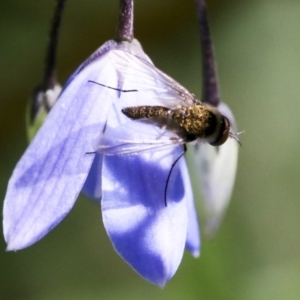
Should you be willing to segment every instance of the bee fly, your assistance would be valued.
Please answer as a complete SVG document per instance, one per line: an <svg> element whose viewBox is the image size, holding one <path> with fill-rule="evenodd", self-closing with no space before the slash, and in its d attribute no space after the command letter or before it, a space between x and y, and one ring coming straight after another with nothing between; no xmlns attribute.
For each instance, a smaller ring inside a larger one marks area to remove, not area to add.
<svg viewBox="0 0 300 300"><path fill-rule="evenodd" d="M137 89L126 90L115 88L90 80L90 82L124 93L129 92L137 92L145 90L149 90L150 86L154 91L153 82L157 82L159 86L156 98L158 103L163 105L155 105L127 106L122 109L122 113L132 120L146 120L177 135L179 144L190 142L197 140L207 142L213 146L219 146L225 143L228 137L234 138L239 143L237 134L231 131L229 119L222 115L217 108L201 102L195 98L195 95L190 92L172 78L158 69L148 61L143 58L128 52L121 50L114 50L115 61L118 61L117 68L118 72L129 82L136 86ZM160 92L163 84L164 90L170 93L170 98L165 98L164 94ZM176 143L176 137L173 142Z"/></svg>
<svg viewBox="0 0 300 300"><path fill-rule="evenodd" d="M173 131L186 142L190 142L199 138L200 139L209 143L214 146L221 146L227 139L230 132L230 123L228 119L220 113L217 109L206 104L199 104L201 103L188 106L182 106L177 108L171 109L161 106L141 106L127 107L121 110L126 116L134 120L143 119L148 119L167 130Z"/></svg>

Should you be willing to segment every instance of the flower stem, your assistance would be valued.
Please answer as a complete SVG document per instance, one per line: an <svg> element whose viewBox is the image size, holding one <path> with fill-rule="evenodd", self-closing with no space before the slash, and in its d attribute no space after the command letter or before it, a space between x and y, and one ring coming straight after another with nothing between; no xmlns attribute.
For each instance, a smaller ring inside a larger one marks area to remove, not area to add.
<svg viewBox="0 0 300 300"><path fill-rule="evenodd" d="M196 4L197 8L199 23L200 35L202 52L203 76L203 86L202 101L210 104L216 106L219 104L220 100L217 78L217 71L212 40L209 27L206 7L205 0L196 0Z"/></svg>
<svg viewBox="0 0 300 300"><path fill-rule="evenodd" d="M127 41L132 41L134 36L133 35L133 0L120 0L120 11L118 29L118 36L117 38L118 42Z"/></svg>
<svg viewBox="0 0 300 300"><path fill-rule="evenodd" d="M56 64L57 48L59 32L63 10L64 10L65 0L57 0L56 6L54 12L49 35L49 40L46 51L43 78L41 83L35 87L31 96L30 101L28 115L28 127L35 127L36 120L40 114L40 111L44 109L49 112L55 101L60 91L60 86L57 82L56 77ZM52 92L51 95L46 94L49 90Z"/></svg>
<svg viewBox="0 0 300 300"><path fill-rule="evenodd" d="M56 64L57 48L59 32L60 25L65 3L65 0L57 0L57 2L52 21L49 37L49 42L48 47L46 52L45 63L44 76L42 86L44 90L51 89L55 86L56 82L56 77L55 72Z"/></svg>

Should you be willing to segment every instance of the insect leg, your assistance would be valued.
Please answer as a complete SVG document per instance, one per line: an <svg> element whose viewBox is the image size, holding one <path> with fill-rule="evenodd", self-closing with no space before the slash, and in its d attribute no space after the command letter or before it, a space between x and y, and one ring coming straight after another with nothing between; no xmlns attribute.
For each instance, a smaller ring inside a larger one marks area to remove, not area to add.
<svg viewBox="0 0 300 300"><path fill-rule="evenodd" d="M124 90L108 86L91 80L88 80L88 82L94 83L101 86L111 89L122 92L136 92L139 91L135 89L129 90Z"/></svg>
<svg viewBox="0 0 300 300"><path fill-rule="evenodd" d="M167 208L167 191L169 182L171 175L172 172L175 166L181 157L186 153L187 149L186 144L183 144L183 151L173 163L171 167L170 171L167 178L164 194L164 199L165 205Z"/></svg>

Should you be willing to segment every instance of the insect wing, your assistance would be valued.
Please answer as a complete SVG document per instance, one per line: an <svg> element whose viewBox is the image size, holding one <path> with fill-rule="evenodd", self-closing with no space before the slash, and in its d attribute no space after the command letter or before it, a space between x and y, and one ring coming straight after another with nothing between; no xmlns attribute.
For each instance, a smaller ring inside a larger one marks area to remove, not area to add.
<svg viewBox="0 0 300 300"><path fill-rule="evenodd" d="M138 103L128 103L127 106L158 105L170 108L181 106L186 106L191 105L197 102L193 94L192 94L172 78L161 71L154 66L151 61L123 50L113 50L110 54L117 70L119 76L122 89L138 89L139 99Z"/></svg>
<svg viewBox="0 0 300 300"><path fill-rule="evenodd" d="M165 129L163 126L159 126L150 120L131 120L122 113L122 109L128 107L147 105L147 106L156 105L167 107L176 107L179 105L187 105L194 102L193 95L171 78L154 67L152 63L145 58L140 57L123 50L115 49L108 54L112 62L115 67L118 79L117 84L113 87L104 85L98 88L108 89L108 92L114 94L116 99L113 103L107 117L106 127L96 142L95 148L97 152L107 155L119 155L134 154L147 151L156 150L161 150L183 144L185 141L175 133Z"/></svg>
<svg viewBox="0 0 300 300"><path fill-rule="evenodd" d="M184 140L180 138L171 132L158 127L149 121L130 120L125 123L115 128L107 126L103 135L101 135L100 139L97 143L97 152L106 155L128 155L151 151L154 150L159 151L176 147L176 146L184 143Z"/></svg>

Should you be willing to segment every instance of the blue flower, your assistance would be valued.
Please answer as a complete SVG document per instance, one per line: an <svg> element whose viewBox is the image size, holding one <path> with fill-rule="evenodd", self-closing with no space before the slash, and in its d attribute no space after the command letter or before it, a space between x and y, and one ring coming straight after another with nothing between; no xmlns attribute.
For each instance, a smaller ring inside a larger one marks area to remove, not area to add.
<svg viewBox="0 0 300 300"><path fill-rule="evenodd" d="M170 143L170 134L164 129L149 123L133 121L120 112L123 107L141 105L159 105L163 104L168 107L176 104L176 92L167 85L162 74L150 67L151 61L143 51L138 41L134 40L130 43L109 41L97 50L70 78L42 126L18 163L10 179L5 200L3 227L8 250L17 250L30 246L42 238L60 222L72 208L81 190L86 194L100 201L104 225L116 251L143 277L153 283L162 286L174 275L181 261L184 249L187 248L194 256L198 256L200 251L200 237L190 181L184 157L174 164L182 152L182 146L176 143ZM121 92L120 90L135 90L139 92ZM163 198L166 191L167 207ZM142 64L138 57L147 62Z"/></svg>

